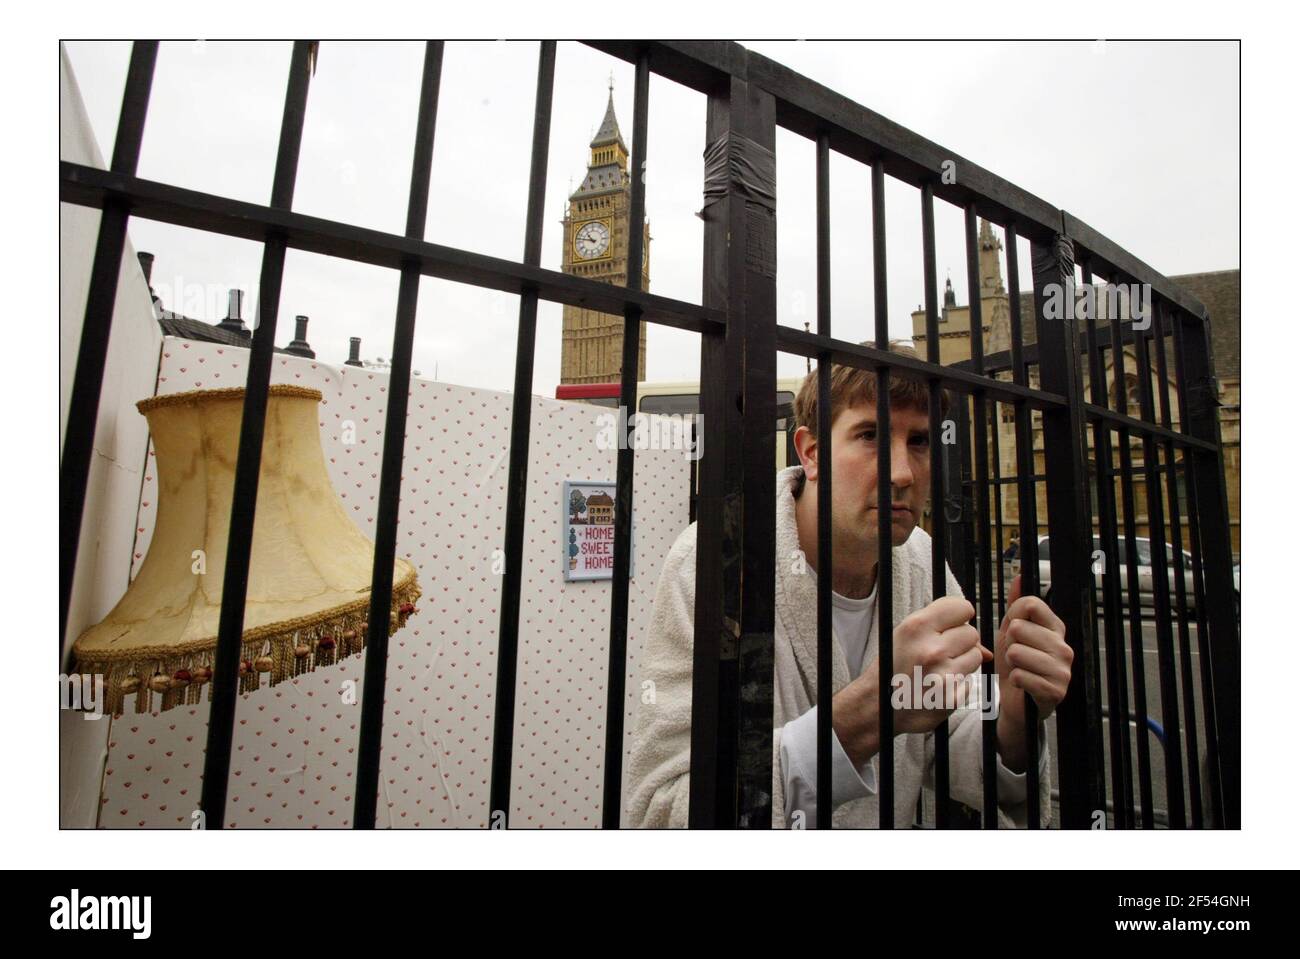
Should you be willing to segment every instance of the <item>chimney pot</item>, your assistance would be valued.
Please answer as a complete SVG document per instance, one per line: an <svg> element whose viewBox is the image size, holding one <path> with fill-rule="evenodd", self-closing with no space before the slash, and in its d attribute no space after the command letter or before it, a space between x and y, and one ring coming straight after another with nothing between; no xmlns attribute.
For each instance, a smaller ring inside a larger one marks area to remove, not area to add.
<svg viewBox="0 0 1300 959"><path fill-rule="evenodd" d="M344 364L359 367L363 365L359 357L361 340L359 337L350 337L350 354L348 359Z"/></svg>
<svg viewBox="0 0 1300 959"><path fill-rule="evenodd" d="M308 317L304 315L298 315L295 319L295 337L286 349L288 353L309 358L315 358L315 354L306 339Z"/></svg>

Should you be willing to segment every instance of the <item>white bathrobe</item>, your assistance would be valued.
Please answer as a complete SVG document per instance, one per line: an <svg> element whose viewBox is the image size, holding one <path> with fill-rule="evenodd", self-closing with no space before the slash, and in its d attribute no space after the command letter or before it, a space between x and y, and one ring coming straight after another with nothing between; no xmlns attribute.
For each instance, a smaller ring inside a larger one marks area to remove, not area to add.
<svg viewBox="0 0 1300 959"><path fill-rule="evenodd" d="M662 570L638 683L653 681L653 702L640 704L633 730L626 796L626 824L635 827L686 827L688 820L696 555L696 524L691 524L672 545ZM787 827L780 754L782 727L812 708L817 702L817 629L815 576L796 573L800 553L793 492L803 467L794 465L778 473L776 512L775 656L772 826ZM960 709L950 715L950 785L953 798L978 811L983 808L983 780L981 714L978 709ZM898 735L895 740L894 822L901 829L913 822L922 786L933 788L933 733ZM931 551L929 535L917 527L904 545L893 549L893 625L931 602ZM834 828L876 828L879 823L879 797L875 793L840 805L831 816ZM1040 736L1040 821L1045 827L1050 819L1050 771L1045 736ZM999 823L1003 828L1026 825L1025 803L1004 800L1000 789ZM833 645L833 691L837 693L851 681L845 652L837 638ZM946 570L949 595L964 595L950 568ZM863 663L870 664L876 657L877 641L873 634ZM877 774L879 756L871 760Z"/></svg>

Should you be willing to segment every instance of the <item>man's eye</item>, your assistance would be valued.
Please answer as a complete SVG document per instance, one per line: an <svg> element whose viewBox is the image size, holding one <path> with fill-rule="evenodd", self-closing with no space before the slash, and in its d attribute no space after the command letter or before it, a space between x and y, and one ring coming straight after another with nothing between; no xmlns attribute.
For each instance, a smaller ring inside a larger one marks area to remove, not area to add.
<svg viewBox="0 0 1300 959"><path fill-rule="evenodd" d="M872 429L872 431L866 431L860 434L860 438L868 440L875 440L875 433Z"/></svg>
<svg viewBox="0 0 1300 959"><path fill-rule="evenodd" d="M929 436L919 436L912 439L913 444L919 448L924 448L929 446Z"/></svg>

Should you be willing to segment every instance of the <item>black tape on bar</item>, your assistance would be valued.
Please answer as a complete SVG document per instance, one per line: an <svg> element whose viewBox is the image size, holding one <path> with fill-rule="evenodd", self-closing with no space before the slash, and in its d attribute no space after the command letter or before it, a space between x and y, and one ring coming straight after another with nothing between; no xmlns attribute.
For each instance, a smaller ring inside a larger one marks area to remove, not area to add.
<svg viewBox="0 0 1300 959"><path fill-rule="evenodd" d="M711 204L726 197L733 187L745 202L759 204L774 213L776 207L775 184L775 154L748 137L723 133L705 148L704 205L706 209Z"/></svg>
<svg viewBox="0 0 1300 959"><path fill-rule="evenodd" d="M755 141L741 135L724 133L705 148L704 209L731 193L744 201L745 233L745 260L747 268L763 276L774 279L776 275L776 252L774 231L768 228L775 215L775 154Z"/></svg>

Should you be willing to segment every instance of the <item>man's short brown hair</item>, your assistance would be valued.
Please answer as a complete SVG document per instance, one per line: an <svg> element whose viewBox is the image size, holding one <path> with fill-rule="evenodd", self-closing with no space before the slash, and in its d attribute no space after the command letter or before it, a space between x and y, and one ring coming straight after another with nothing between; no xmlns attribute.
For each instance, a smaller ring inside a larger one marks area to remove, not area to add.
<svg viewBox="0 0 1300 959"><path fill-rule="evenodd" d="M846 408L864 403L876 403L876 371L832 364L830 391L832 413L831 422ZM895 407L911 408L929 414L929 387L927 383L898 375L891 375L889 382L890 406ZM817 430L818 402L818 372L815 366L803 381L794 403L795 427L806 426L816 435ZM900 340L890 342L889 351L919 359L921 358L910 341ZM950 406L950 397L947 389L940 389L941 416L946 417Z"/></svg>

